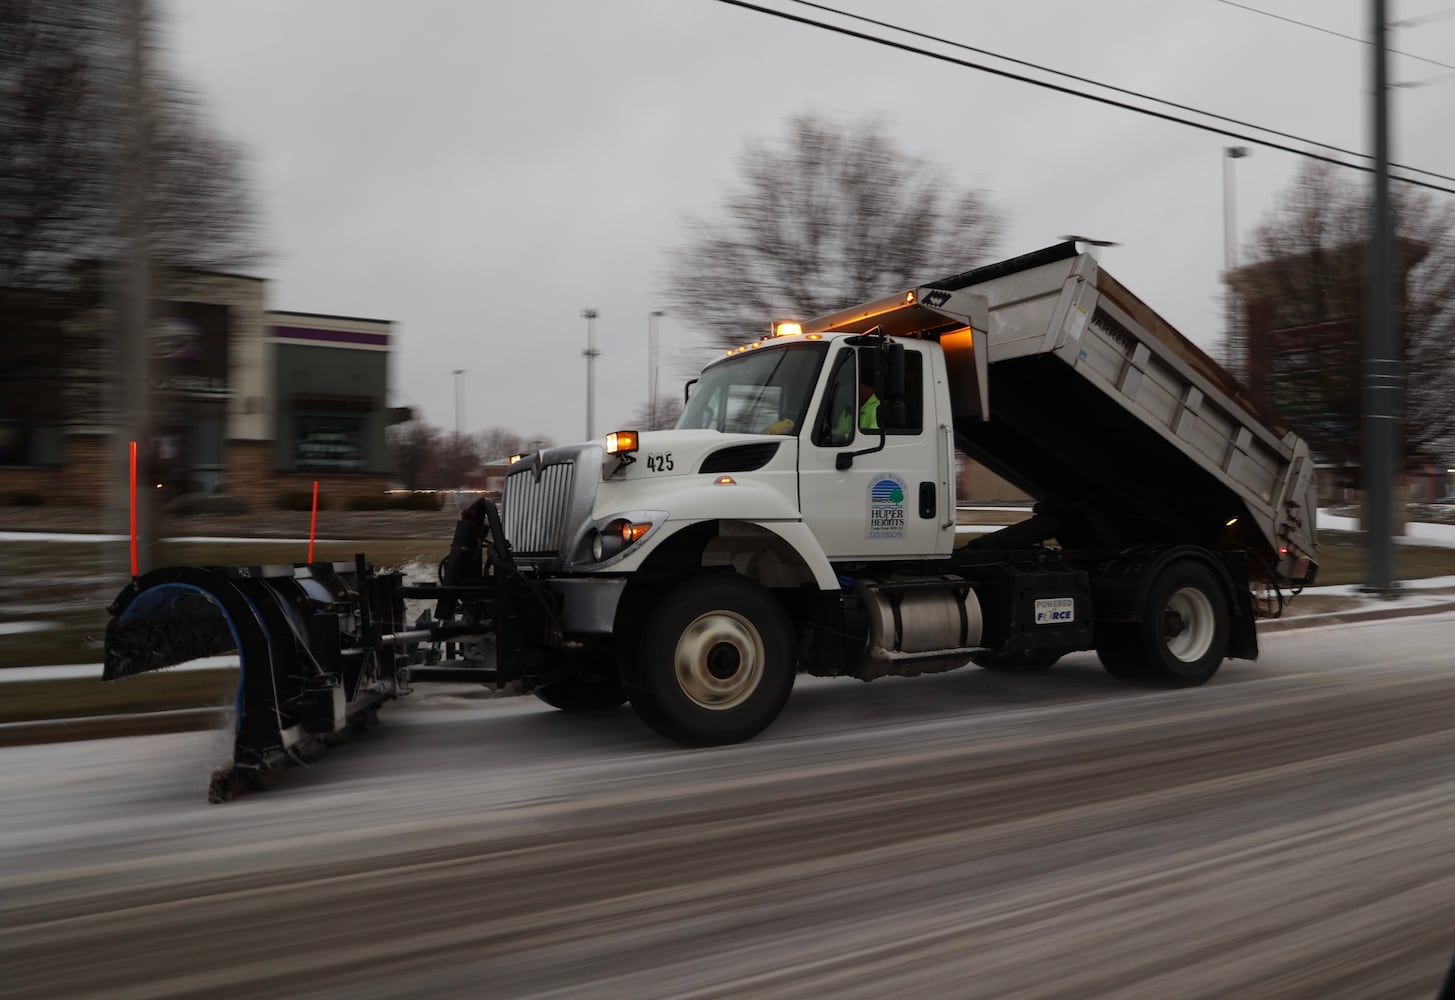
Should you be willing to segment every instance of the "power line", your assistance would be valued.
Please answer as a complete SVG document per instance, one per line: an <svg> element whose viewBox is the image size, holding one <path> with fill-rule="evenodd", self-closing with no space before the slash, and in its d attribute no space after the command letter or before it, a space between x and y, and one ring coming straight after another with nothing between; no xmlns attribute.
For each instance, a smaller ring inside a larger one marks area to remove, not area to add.
<svg viewBox="0 0 1455 1000"><path fill-rule="evenodd" d="M1455 16L1455 8L1446 8L1439 11L1400 20L1391 23L1390 27L1419 27L1425 24Z"/></svg>
<svg viewBox="0 0 1455 1000"><path fill-rule="evenodd" d="M800 5L863 23L975 53L1132 97L1232 124L1251 128L1290 140L1301 142L1344 155L1372 159L1371 155L1325 143L1309 140L1297 135L1262 126L1106 83L1046 66L853 13L808 0L789 0ZM1403 164L1391 163L1393 167L1455 183L1455 176L1443 174ZM1407 85L1420 86L1435 81L1431 80Z"/></svg>
<svg viewBox="0 0 1455 1000"><path fill-rule="evenodd" d="M1215 0L1217 2L1252 13L1271 18L1321 33L1366 45L1372 44L1368 39L1336 31L1314 24L1295 19L1231 0ZM1390 53L1447 69L1455 70L1455 64L1450 64L1393 48L1386 48ZM1420 23L1419 19L1401 23L1412 25ZM1433 15L1425 20L1436 19Z"/></svg>
<svg viewBox="0 0 1455 1000"><path fill-rule="evenodd" d="M718 2L898 50L994 75L1181 125L1260 146L1367 173L1373 172L1373 168L1226 129L1067 87L925 49L904 43L740 0L715 0ZM1390 178L1410 185L1455 195L1455 189L1405 176ZM1256 130L1257 126L1239 123Z"/></svg>

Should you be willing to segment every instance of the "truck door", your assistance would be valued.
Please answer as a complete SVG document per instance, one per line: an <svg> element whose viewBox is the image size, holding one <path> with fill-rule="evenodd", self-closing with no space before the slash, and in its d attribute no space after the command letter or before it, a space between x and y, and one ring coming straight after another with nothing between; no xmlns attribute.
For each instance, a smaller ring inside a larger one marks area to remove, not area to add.
<svg viewBox="0 0 1455 1000"><path fill-rule="evenodd" d="M936 384L943 385L944 375L935 364L939 357L917 341L901 342L904 364L904 393L895 399L887 391L890 352L878 337L846 339L830 358L818 408L800 442L800 510L830 559L889 559L942 556L952 551L954 536L953 452L948 436L936 419ZM840 455L853 455L845 469ZM875 397L865 406L863 401L872 389Z"/></svg>

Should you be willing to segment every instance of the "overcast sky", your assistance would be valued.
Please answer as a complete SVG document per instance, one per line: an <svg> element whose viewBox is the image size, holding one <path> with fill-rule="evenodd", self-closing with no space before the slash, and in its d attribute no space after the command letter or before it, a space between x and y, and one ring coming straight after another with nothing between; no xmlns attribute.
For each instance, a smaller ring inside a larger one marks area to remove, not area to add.
<svg viewBox="0 0 1455 1000"><path fill-rule="evenodd" d="M266 229L270 308L383 318L396 324L391 404L417 406L431 423L454 428L454 368L464 368L465 430L501 426L566 442L585 436L585 306L599 309L596 433L624 425L646 398L647 313L663 306L663 264L687 214L714 212L746 137L780 135L784 116L805 110L883 114L904 149L943 165L958 184L986 189L1007 223L1002 256L1029 251L1076 232L1122 244L1099 252L1103 265L1198 344L1211 349L1220 333L1219 276L1223 260L1222 148L1235 141L704 0L417 0L408 4L370 0L165 0L167 58L200 93L220 130L245 145ZM846 0L832 5L936 35L1350 149L1369 150L1369 47L1255 14L1216 0ZM1455 78L1395 92L1395 160L1455 175ZM1257 147L1236 165L1237 221L1246 234L1294 174L1298 157ZM1249 5L1351 35L1368 36L1367 0L1249 0ZM1394 33L1392 47L1455 65L1455 18L1441 17ZM662 320L663 385L681 382L682 351L696 344L684 317ZM1449 0L1390 0L1394 19L1446 14ZM1413 82L1455 73L1393 56L1392 79ZM761 0L766 6L819 16L786 0Z"/></svg>

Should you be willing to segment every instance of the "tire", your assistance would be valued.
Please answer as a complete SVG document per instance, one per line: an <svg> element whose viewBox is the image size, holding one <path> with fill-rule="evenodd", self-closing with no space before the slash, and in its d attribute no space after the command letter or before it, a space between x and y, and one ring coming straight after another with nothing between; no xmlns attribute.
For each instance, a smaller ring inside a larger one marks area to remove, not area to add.
<svg viewBox="0 0 1455 1000"><path fill-rule="evenodd" d="M664 597L647 618L640 641L638 662L631 668L627 691L633 708L647 725L666 738L691 746L721 745L744 741L758 734L778 716L791 691L796 673L796 640L791 620L782 605L769 591L740 575L712 574L693 578Z"/></svg>
<svg viewBox="0 0 1455 1000"><path fill-rule="evenodd" d="M1213 570L1198 561L1183 559L1168 565L1152 583L1140 612L1142 620L1136 624L1115 624L1104 627L1098 635L1097 653L1104 667L1116 677L1164 686L1187 687L1203 684L1217 672L1226 656L1231 629L1230 613L1222 585Z"/></svg>
<svg viewBox="0 0 1455 1000"><path fill-rule="evenodd" d="M1107 673L1123 681L1140 681L1146 679L1136 646L1140 625L1117 623L1098 626L1096 633L1095 646L1098 658Z"/></svg>
<svg viewBox="0 0 1455 1000"><path fill-rule="evenodd" d="M628 699L625 690L616 676L598 678L574 678L558 681L535 689L534 693L539 700L552 707L567 713L576 714L602 713L618 708Z"/></svg>
<svg viewBox="0 0 1455 1000"><path fill-rule="evenodd" d="M1000 655L985 653L972 656L972 661L982 668L993 671L1011 673L1030 673L1044 671L1053 666L1062 656L1060 652L1044 650L1036 650L1017 653Z"/></svg>

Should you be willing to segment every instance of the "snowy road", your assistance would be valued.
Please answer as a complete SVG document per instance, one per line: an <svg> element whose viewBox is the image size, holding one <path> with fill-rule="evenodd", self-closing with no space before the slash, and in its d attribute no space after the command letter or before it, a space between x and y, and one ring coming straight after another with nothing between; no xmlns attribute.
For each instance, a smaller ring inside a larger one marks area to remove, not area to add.
<svg viewBox="0 0 1455 1000"><path fill-rule="evenodd" d="M1084 654L1039 677L974 671L873 685L804 680L782 719L755 743L710 751L674 750L647 734L628 710L582 723L522 698L489 702L442 695L387 711L384 726L267 793L215 808L202 803L209 762L224 751L218 734L189 734L0 749L0 996L695 997L1434 997L1455 943L1455 615L1445 614L1266 635L1258 664L1232 663L1205 689L1154 693L1115 684Z"/></svg>

